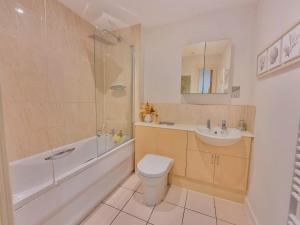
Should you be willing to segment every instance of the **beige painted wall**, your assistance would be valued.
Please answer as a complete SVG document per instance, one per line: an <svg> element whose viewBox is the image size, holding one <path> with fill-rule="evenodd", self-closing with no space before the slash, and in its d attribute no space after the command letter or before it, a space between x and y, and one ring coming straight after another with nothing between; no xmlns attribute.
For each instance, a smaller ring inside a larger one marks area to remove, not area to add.
<svg viewBox="0 0 300 225"><path fill-rule="evenodd" d="M257 220L257 225L278 225L287 224L288 213L292 179L294 167L294 161L296 149L297 136L300 112L300 103L299 99L300 93L300 69L298 64L287 69L274 73L273 76L256 82L256 104L257 108L256 125L256 137L254 141L252 164L252 172L249 189L249 201ZM300 13L299 15L300 4L300 0L261 0L258 5L257 28L256 34L257 44L256 48L257 54L267 47L294 25L300 21Z"/></svg>
<svg viewBox="0 0 300 225"><path fill-rule="evenodd" d="M232 54L233 56L233 85L241 87L241 98L231 99L231 103L237 105L253 105L254 100L253 95L255 79L255 55L255 25L256 8L254 4L249 6L239 7L211 12L181 21L156 27L145 28L143 36L144 70L144 101L164 103L183 103L180 92L181 70L181 52L184 46L188 44L198 43L204 41L211 41L227 39L231 39L233 48Z"/></svg>
<svg viewBox="0 0 300 225"><path fill-rule="evenodd" d="M0 80L3 91L5 130L6 134L5 138L9 161L25 157L94 135L95 135L95 95L93 69L93 41L87 37L94 32L94 27L83 20L61 4L54 0L20 1L6 1L0 0L0 58ZM24 9L24 14L17 14L15 10L16 6Z"/></svg>

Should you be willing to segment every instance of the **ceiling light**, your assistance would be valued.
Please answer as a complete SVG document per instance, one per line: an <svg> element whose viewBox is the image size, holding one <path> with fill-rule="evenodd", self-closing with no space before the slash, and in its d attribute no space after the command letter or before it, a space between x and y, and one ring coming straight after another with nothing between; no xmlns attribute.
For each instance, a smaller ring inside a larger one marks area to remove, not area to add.
<svg viewBox="0 0 300 225"><path fill-rule="evenodd" d="M16 12L19 14L24 14L24 10L20 8L15 8Z"/></svg>

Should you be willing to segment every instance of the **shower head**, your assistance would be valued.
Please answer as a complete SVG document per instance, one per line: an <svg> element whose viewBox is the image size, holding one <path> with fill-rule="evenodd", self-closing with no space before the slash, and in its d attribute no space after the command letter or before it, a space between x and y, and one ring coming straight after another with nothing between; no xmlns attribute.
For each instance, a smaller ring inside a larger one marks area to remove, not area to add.
<svg viewBox="0 0 300 225"><path fill-rule="evenodd" d="M90 37L107 45L115 45L120 42L122 41L122 40L121 36L119 36L112 32L108 30L104 29L100 31L97 30L94 34L93 34L88 37Z"/></svg>

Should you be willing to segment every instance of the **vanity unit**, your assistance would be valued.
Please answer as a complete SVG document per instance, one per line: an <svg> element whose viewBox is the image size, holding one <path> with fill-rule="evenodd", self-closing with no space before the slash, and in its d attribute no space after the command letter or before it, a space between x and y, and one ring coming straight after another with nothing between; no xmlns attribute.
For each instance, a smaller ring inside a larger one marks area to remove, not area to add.
<svg viewBox="0 0 300 225"><path fill-rule="evenodd" d="M247 191L252 139L254 137L248 132L242 132L239 140L232 144L225 146L218 146L205 143L201 138L198 131L197 126L178 124L171 126L156 124L135 123L135 165L147 154L156 154L168 157L174 159L174 164L169 177L169 182L178 186L185 187L198 191L239 202L243 202Z"/></svg>

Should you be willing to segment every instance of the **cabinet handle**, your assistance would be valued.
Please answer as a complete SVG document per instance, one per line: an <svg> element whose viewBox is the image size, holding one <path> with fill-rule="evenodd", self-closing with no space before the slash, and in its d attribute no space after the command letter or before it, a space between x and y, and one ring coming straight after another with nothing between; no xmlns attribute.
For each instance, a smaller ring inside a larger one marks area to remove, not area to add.
<svg viewBox="0 0 300 225"><path fill-rule="evenodd" d="M215 154L212 154L211 157L211 164L214 164L215 158Z"/></svg>
<svg viewBox="0 0 300 225"><path fill-rule="evenodd" d="M219 165L219 155L216 155L216 165Z"/></svg>

